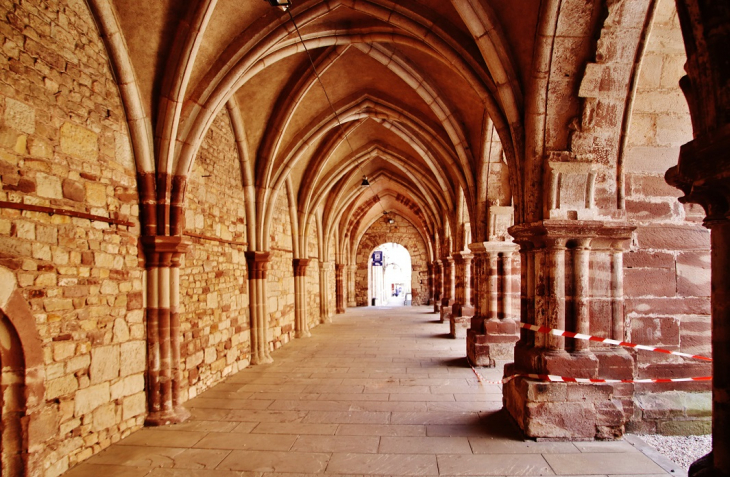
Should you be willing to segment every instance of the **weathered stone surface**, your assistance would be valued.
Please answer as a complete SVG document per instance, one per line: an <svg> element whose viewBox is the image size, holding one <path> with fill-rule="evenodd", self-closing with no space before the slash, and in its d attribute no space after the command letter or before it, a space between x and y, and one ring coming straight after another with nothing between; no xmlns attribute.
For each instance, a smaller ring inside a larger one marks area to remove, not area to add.
<svg viewBox="0 0 730 477"><path fill-rule="evenodd" d="M92 161L97 159L99 154L98 139L98 135L87 129L70 122L65 122L60 129L60 143L62 152L80 159Z"/></svg>
<svg viewBox="0 0 730 477"><path fill-rule="evenodd" d="M100 384L88 387L80 390L76 393L74 405L74 416L82 416L91 412L110 401L110 387L108 381Z"/></svg>
<svg viewBox="0 0 730 477"><path fill-rule="evenodd" d="M92 349L91 354L90 377L92 385L111 380L119 377L120 369L120 347L115 345L113 346L106 346Z"/></svg>

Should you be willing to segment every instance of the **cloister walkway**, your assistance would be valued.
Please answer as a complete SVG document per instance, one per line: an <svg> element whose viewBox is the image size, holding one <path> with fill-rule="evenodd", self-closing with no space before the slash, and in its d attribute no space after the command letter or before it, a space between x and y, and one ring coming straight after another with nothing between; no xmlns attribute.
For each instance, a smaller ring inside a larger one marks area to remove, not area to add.
<svg viewBox="0 0 730 477"><path fill-rule="evenodd" d="M670 470L662 459L652 460L629 442L526 442L502 410L500 386L480 384L465 361L464 341L447 338L448 326L426 307L352 308L343 315L336 315L334 323L315 328L311 338L298 340L273 353L274 364L247 368L187 403L193 415L190 421L176 426L143 429L114 445L65 474L69 477L103 476L196 477L289 476L314 474L353 475L681 475L681 469ZM502 371L482 369L486 379L498 379Z"/></svg>

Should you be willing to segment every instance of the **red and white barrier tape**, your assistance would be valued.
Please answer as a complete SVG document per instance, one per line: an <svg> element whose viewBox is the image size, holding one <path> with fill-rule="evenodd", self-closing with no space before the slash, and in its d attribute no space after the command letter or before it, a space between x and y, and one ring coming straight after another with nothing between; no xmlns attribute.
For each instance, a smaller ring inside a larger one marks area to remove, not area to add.
<svg viewBox="0 0 730 477"><path fill-rule="evenodd" d="M590 341L606 343L613 345L667 354L708 361L712 361L712 358L675 351L668 350L660 348L621 341L593 336L540 326L532 325L519 322L520 327L526 329L540 333L561 336Z"/></svg>
<svg viewBox="0 0 730 477"><path fill-rule="evenodd" d="M482 376L472 366L472 369L477 377L478 381L483 384L505 384L518 377L522 377L549 382L565 382L585 384L608 383L629 383L634 384L657 383L689 382L712 381L712 376L682 378L666 379L662 378L658 379L641 379L631 380L609 379L574 378L552 375L530 374L517 374L506 377L498 381L487 380Z"/></svg>

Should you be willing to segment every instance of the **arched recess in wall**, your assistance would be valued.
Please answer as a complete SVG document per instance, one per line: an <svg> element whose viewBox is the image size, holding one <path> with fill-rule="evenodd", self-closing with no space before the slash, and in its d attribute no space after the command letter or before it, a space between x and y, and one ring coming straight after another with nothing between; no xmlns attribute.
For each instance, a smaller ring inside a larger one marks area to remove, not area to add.
<svg viewBox="0 0 730 477"><path fill-rule="evenodd" d="M0 404L2 408L2 421L0 428L1 475L15 476L38 475L42 469L42 461L33 458L33 452L43 448L44 437L51 437L45 432L41 420L46 421L49 416L43 416L41 412L45 394L43 356L40 337L35 327L35 320L27 303L16 287L15 273L0 266ZM45 424L54 426L55 422Z"/></svg>

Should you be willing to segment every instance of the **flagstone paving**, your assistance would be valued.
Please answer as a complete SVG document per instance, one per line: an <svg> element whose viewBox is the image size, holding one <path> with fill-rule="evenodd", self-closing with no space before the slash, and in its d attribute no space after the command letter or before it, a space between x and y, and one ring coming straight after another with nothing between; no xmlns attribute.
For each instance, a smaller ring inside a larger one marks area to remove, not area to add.
<svg viewBox="0 0 730 477"><path fill-rule="evenodd" d="M659 458L648 458L637 445L626 442L527 442L502 409L501 386L480 383L466 361L464 340L447 339L448 324L440 323L428 307L380 307L351 309L335 318L334 323L315 327L310 338L298 340L273 353L274 363L245 369L185 404L193 416L186 424L140 430L66 473L66 477L250 477L324 475L512 476L523 475L681 476L687 473ZM487 380L501 378L501 367L478 370Z"/></svg>

